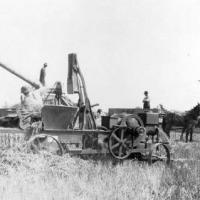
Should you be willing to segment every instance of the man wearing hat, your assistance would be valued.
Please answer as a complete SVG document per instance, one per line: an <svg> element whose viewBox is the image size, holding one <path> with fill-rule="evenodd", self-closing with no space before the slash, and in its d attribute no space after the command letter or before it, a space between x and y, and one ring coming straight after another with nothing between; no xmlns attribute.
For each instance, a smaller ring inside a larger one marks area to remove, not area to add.
<svg viewBox="0 0 200 200"><path fill-rule="evenodd" d="M145 96L143 100L143 109L148 111L149 109L150 111L150 100L148 95L148 91L145 91L144 94Z"/></svg>
<svg viewBox="0 0 200 200"><path fill-rule="evenodd" d="M21 89L21 98L20 96L21 102L21 107L26 110L29 111L40 111L40 110L42 106L42 99L40 102L40 99L32 92L30 90L27 86L22 86Z"/></svg>
<svg viewBox="0 0 200 200"><path fill-rule="evenodd" d="M20 95L21 105L24 107L26 107L26 99L29 95L30 92L28 87L24 86L22 86L21 89L21 97Z"/></svg>
<svg viewBox="0 0 200 200"><path fill-rule="evenodd" d="M18 117L19 115L19 126L21 129L25 129L31 126L31 118L38 119L42 118L41 117L40 115L42 106L42 98L41 100L31 91L29 87L25 86L22 86L21 89L21 95L20 97L21 101L21 105L19 109L17 111ZM28 128L27 130L27 134L30 132ZM31 132L32 134L32 131Z"/></svg>
<svg viewBox="0 0 200 200"><path fill-rule="evenodd" d="M46 85L45 79L46 75L46 71L47 63L44 63L43 67L41 68L40 75L40 79L39 80L43 87L44 86Z"/></svg>
<svg viewBox="0 0 200 200"><path fill-rule="evenodd" d="M101 122L102 118L101 120L102 113L102 109L98 109L95 116L95 119L97 126L101 126Z"/></svg>

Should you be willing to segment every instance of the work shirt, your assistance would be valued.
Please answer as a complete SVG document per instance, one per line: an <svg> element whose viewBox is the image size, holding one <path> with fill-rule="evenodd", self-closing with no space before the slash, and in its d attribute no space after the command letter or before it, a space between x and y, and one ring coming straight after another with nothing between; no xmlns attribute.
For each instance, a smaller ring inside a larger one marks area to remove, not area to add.
<svg viewBox="0 0 200 200"><path fill-rule="evenodd" d="M42 102L39 98L38 99L34 93L31 92L27 95L21 94L21 103L22 109L27 110L25 111L36 112L40 112L42 106Z"/></svg>
<svg viewBox="0 0 200 200"><path fill-rule="evenodd" d="M144 100L143 98L143 109L150 109L150 100L148 96L145 96Z"/></svg>

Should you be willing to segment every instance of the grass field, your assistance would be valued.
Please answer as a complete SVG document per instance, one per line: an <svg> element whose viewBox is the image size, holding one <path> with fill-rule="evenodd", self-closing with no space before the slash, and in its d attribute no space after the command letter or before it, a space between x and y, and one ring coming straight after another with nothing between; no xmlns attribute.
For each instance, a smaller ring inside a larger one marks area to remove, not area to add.
<svg viewBox="0 0 200 200"><path fill-rule="evenodd" d="M169 168L162 163L156 163L151 166L144 162L128 160L123 163L113 165L110 160L102 162L101 160L85 160L78 158L72 158L67 155L63 157L55 156L48 154L36 154L28 153L17 145L9 149L5 148L0 150L0 199L7 200L11 199L22 200L30 200L35 199L40 200L66 200L77 199L96 200L100 199L107 200L122 199L124 200L129 199L134 200L153 199L157 200L164 199L168 200L181 199L200 199L200 135L195 135L195 142L189 143L177 142L179 135L172 134L172 157L177 160L173 162Z"/></svg>

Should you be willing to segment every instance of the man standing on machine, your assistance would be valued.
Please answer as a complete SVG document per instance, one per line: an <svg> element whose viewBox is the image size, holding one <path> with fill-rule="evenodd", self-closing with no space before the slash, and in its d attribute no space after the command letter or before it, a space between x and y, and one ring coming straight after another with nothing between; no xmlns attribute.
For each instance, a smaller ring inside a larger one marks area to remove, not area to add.
<svg viewBox="0 0 200 200"><path fill-rule="evenodd" d="M46 71L47 63L44 63L44 64L40 71L40 76L39 80L42 86L46 86L45 77L46 79Z"/></svg>
<svg viewBox="0 0 200 200"><path fill-rule="evenodd" d="M143 100L143 108L145 111L149 111L150 109L150 99L148 95L148 91L145 91L144 94L145 96Z"/></svg>
<svg viewBox="0 0 200 200"><path fill-rule="evenodd" d="M62 94L62 88L61 81L60 83L59 81L55 83L55 91L54 89L55 97L55 103L56 105L60 105L61 104Z"/></svg>

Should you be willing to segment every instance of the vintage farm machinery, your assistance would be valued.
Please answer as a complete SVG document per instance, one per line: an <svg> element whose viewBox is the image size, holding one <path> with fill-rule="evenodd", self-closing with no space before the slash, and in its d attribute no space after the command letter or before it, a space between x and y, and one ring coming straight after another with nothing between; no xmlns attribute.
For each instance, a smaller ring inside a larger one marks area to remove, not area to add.
<svg viewBox="0 0 200 200"><path fill-rule="evenodd" d="M109 109L110 116L103 117L102 125L103 125L111 129L111 131L108 142L108 146L109 150L113 157L120 159L125 159L131 156L139 159L146 160L151 163L155 161L160 160L165 161L168 165L170 162L170 147L168 138L161 128L159 123L160 119L160 115L157 113L149 112L145 112L141 109L139 112L133 109L114 108L116 109Z"/></svg>
<svg viewBox="0 0 200 200"><path fill-rule="evenodd" d="M76 54L69 54L68 81L68 94L78 93L79 99L77 106L50 105L46 105L42 108L41 121L29 131L31 135L29 142L35 149L51 151L60 154L67 152L74 154L84 155L111 154L116 159L122 160L133 156L139 158L148 160L150 163L159 160L164 161L169 165L170 159L170 150L169 141L166 135L159 127L159 113L145 112L143 110L139 113L123 114L120 109L113 115L103 117L103 122L101 127L97 127L88 96L84 79L78 64ZM54 143L54 148L52 148L52 143Z"/></svg>
<svg viewBox="0 0 200 200"><path fill-rule="evenodd" d="M45 104L41 110L41 120L31 123L29 127L27 127L26 132L27 145L34 151L47 151L52 153L61 155L66 152L75 155L110 155L117 160L121 160L133 157L149 161L149 163L156 161L163 161L169 164L170 162L170 148L169 141L165 133L159 128L159 114L157 113L140 111L139 113L131 109L109 109L114 112L109 112L109 116L102 117L102 127L97 127L95 119L87 92L85 81L82 73L79 67L76 54L68 54L68 71L67 90L68 94L73 94L77 93L79 97L78 103L73 105L59 104Z"/></svg>

